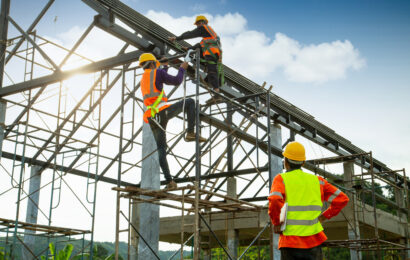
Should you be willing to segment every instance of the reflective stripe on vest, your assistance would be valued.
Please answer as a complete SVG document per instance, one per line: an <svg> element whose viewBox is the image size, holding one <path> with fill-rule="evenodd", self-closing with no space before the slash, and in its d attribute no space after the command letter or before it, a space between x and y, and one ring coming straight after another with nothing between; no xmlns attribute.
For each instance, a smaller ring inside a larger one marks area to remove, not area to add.
<svg viewBox="0 0 410 260"><path fill-rule="evenodd" d="M303 172L299 169L281 174L284 182L286 195L285 199L288 204L286 227L283 234L287 236L308 236L315 235L324 229L318 220L318 216L320 215L323 204L321 198L321 193L319 180L317 176Z"/></svg>

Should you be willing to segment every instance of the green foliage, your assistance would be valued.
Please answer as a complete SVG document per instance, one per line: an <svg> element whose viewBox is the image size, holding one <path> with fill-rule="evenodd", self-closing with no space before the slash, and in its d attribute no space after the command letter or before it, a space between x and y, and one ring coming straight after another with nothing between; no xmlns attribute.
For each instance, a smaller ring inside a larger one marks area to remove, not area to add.
<svg viewBox="0 0 410 260"><path fill-rule="evenodd" d="M7 256L5 252L4 253L4 248L2 247L0 247L0 260L6 260L7 259L6 256Z"/></svg>
<svg viewBox="0 0 410 260"><path fill-rule="evenodd" d="M373 200L371 192L364 192L364 188L365 188L369 191L373 190L372 189L372 183L369 181L361 181L360 179L356 179L356 186L360 188L363 192L360 193L360 197L363 202L368 205L373 206ZM375 182L374 185L375 194L377 194L387 198L388 199L392 201L395 201L394 187L382 187L379 182ZM396 215L397 214L397 210L393 207L377 200L377 196L376 198L376 208L390 213L394 215Z"/></svg>
<svg viewBox="0 0 410 260"><path fill-rule="evenodd" d="M72 253L73 249L74 248L72 244L68 244L63 248L64 249L57 252L56 253L55 247L53 243L50 243L49 246L50 254L52 255L47 259L52 260L69 260ZM41 258L42 260L46 260L46 258L45 256L41 256Z"/></svg>
<svg viewBox="0 0 410 260"><path fill-rule="evenodd" d="M383 260L401 260L402 258L400 256L398 251L396 250L388 250L383 258Z"/></svg>
<svg viewBox="0 0 410 260"><path fill-rule="evenodd" d="M346 260L350 260L350 250L346 248L322 248L323 259L329 260L331 259Z"/></svg>

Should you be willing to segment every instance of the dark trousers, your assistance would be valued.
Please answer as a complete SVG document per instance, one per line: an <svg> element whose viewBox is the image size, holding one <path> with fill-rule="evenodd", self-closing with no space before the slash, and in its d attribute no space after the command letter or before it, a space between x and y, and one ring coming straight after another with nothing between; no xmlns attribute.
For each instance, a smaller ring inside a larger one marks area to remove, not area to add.
<svg viewBox="0 0 410 260"><path fill-rule="evenodd" d="M166 157L166 150L167 146L166 139L166 134L150 117L148 120L156 142L159 159L160 166L163 173L167 182L170 182L172 179ZM184 100L178 102L173 104L169 107L159 112L156 116L156 121L160 124L163 129L166 129L167 124L170 119L177 116L178 114L182 112ZM188 97L185 101L185 107L184 111L186 114L186 120L188 124L187 132L194 132L195 122L195 101Z"/></svg>
<svg viewBox="0 0 410 260"><path fill-rule="evenodd" d="M281 256L281 260L321 260L323 259L321 246L311 248L307 249L295 248L280 248Z"/></svg>
<svg viewBox="0 0 410 260"><path fill-rule="evenodd" d="M211 85L213 89L218 89L219 87L219 80L218 75L217 66L216 62L219 61L213 57L209 55L207 55L203 58L206 60L211 61L216 63L214 64L212 64L206 63L207 68L207 72L208 74L205 80Z"/></svg>

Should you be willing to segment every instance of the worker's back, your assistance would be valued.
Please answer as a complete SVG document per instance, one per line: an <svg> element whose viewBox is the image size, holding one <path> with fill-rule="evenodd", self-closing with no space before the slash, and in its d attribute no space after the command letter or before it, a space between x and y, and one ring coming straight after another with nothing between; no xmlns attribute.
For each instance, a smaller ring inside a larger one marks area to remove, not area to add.
<svg viewBox="0 0 410 260"><path fill-rule="evenodd" d="M288 204L287 215L286 228L282 234L289 236L308 236L316 234L324 229L318 220L318 216L320 215L323 204L321 198L321 194L319 180L317 176L307 173L306 173L299 169L281 174L285 187L285 192L286 194L285 199Z"/></svg>

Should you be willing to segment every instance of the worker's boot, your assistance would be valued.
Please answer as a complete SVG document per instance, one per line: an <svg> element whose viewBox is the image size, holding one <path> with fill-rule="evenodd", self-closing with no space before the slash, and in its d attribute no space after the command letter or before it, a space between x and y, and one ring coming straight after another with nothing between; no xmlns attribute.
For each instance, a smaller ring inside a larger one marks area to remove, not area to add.
<svg viewBox="0 0 410 260"><path fill-rule="evenodd" d="M186 134L185 141L190 142L196 141L196 134L193 132L189 132ZM206 142L207 140L207 139L201 136L199 136L199 142Z"/></svg>
<svg viewBox="0 0 410 260"><path fill-rule="evenodd" d="M222 102L223 102L223 98L219 95L218 94L219 94L219 90L220 89L214 89L213 91L217 93L218 93L217 95L211 92L211 97L210 99L206 101L206 105L218 104Z"/></svg>
<svg viewBox="0 0 410 260"><path fill-rule="evenodd" d="M210 105L222 103L223 102L223 98L219 96L214 96L212 97L205 102L207 104L205 105Z"/></svg>
<svg viewBox="0 0 410 260"><path fill-rule="evenodd" d="M176 189L177 187L177 183L173 180L169 182L166 186L167 189Z"/></svg>

